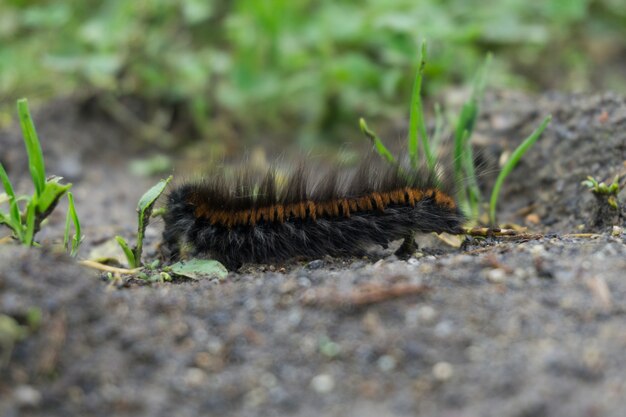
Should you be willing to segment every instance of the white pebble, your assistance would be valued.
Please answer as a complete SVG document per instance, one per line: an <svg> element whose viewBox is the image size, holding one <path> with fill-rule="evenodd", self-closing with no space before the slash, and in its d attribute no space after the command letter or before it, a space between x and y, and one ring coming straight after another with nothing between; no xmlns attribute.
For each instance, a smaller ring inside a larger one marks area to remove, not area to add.
<svg viewBox="0 0 626 417"><path fill-rule="evenodd" d="M387 355L383 355L378 359L377 364L380 370L384 372L388 372L394 370L396 367L397 362L395 358L393 356Z"/></svg>
<svg viewBox="0 0 626 417"><path fill-rule="evenodd" d="M496 268L488 271L486 275L487 275L487 280L493 283L503 283L506 277L506 271L500 268Z"/></svg>
<svg viewBox="0 0 626 417"><path fill-rule="evenodd" d="M453 368L451 364L447 362L437 362L433 367L432 373L436 380L440 381L444 381L448 380L452 377L453 373Z"/></svg>
<svg viewBox="0 0 626 417"><path fill-rule="evenodd" d="M312 379L310 384L313 389L320 394L324 394L329 392L333 390L335 383L333 376L329 374L319 374Z"/></svg>
<svg viewBox="0 0 626 417"><path fill-rule="evenodd" d="M27 385L20 385L15 389L14 394L17 403L22 406L27 406L34 407L40 404L42 397L40 392L31 386Z"/></svg>

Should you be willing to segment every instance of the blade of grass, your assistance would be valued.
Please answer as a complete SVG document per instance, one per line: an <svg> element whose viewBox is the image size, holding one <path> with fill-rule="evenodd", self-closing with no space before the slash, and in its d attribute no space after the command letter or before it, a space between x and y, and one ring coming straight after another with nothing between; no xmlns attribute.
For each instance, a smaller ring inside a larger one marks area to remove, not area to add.
<svg viewBox="0 0 626 417"><path fill-rule="evenodd" d="M173 177L169 176L167 179L161 180L144 194L140 199L137 207L138 215L138 228L137 243L133 251L136 264L135 266L141 266L141 259L144 234L147 226L155 203Z"/></svg>
<svg viewBox="0 0 626 417"><path fill-rule="evenodd" d="M552 116L547 116L539 127L516 148L507 162L502 169L497 178L491 194L489 210L489 216L491 225L496 227L496 210L497 202L502 185L507 177L522 157L534 144L539 138L552 119Z"/></svg>
<svg viewBox="0 0 626 417"><path fill-rule="evenodd" d="M470 143L470 138L473 132L479 111L479 102L483 95L486 83L486 74L491 61L491 54L488 54L482 67L477 74L473 86L471 96L463 105L456 127L454 139L454 163L453 168L455 179L459 184L464 184L461 188L460 192L461 196L461 202L466 204L470 211L471 218L475 219L478 215L478 209L482 198L478 187L474 165L473 154Z"/></svg>
<svg viewBox="0 0 626 417"><path fill-rule="evenodd" d="M439 103L435 103L434 109L435 113L435 130L432 137L430 141L429 141L432 145L433 154L437 154L437 151L440 145L443 134L444 123L444 119L442 113L441 107Z"/></svg>
<svg viewBox="0 0 626 417"><path fill-rule="evenodd" d="M482 200L482 195L479 188L475 171L473 152L473 150L468 140L464 140L465 144L465 149L463 153L463 159L464 169L467 180L467 192L469 205L472 216L472 218L477 219L479 215L480 204Z"/></svg>
<svg viewBox="0 0 626 417"><path fill-rule="evenodd" d="M0 180L9 199L9 217L5 221L14 232L19 241L23 241L23 227L19 208L16 195L15 194L12 185L2 164L0 164Z"/></svg>
<svg viewBox="0 0 626 417"><path fill-rule="evenodd" d="M73 195L70 191L67 195L68 199L68 212L66 222L66 233L65 237L66 245L68 244L69 236L69 220L71 219L74 225L75 233L72 239L70 252L70 256L75 257L78 251L78 249L83 239L81 232L81 228L80 221L77 214L75 207Z"/></svg>
<svg viewBox="0 0 626 417"><path fill-rule="evenodd" d="M459 185L457 196L460 205L465 213L471 218L471 208L468 197L468 191L465 177L463 171L464 168L463 163L464 158L463 153L464 148L463 143L467 141L468 132L464 131L460 135L455 133L454 146L454 164L453 166L455 182Z"/></svg>
<svg viewBox="0 0 626 417"><path fill-rule="evenodd" d="M28 106L28 101L25 99L19 99L17 103L18 114L27 152L29 163L29 168L37 196L43 193L45 186L45 181L46 177L44 160L40 144Z"/></svg>
<svg viewBox="0 0 626 417"><path fill-rule="evenodd" d="M36 217L36 198L32 198L29 202L27 206L26 213L26 230L24 236L23 243L27 246L32 246L34 240Z"/></svg>
<svg viewBox="0 0 626 417"><path fill-rule="evenodd" d="M137 267L136 262L135 256L132 250L128 244L123 237L119 236L115 236L115 239L122 249L127 259L128 264L131 269Z"/></svg>
<svg viewBox="0 0 626 417"><path fill-rule="evenodd" d="M430 149L425 123L424 121L423 106L421 98L421 90L424 70L426 63L426 41L422 41L419 66L415 78L413 86L410 109L409 135L408 138L408 149L410 161L413 168L418 168L419 150L419 145L418 136L420 137L425 153L428 165L431 169L434 167L435 161Z"/></svg>
<svg viewBox="0 0 626 417"><path fill-rule="evenodd" d="M71 216L69 208L68 207L68 211L66 215L66 220L65 224L64 233L63 245L66 250L69 250L69 240L70 228Z"/></svg>
<svg viewBox="0 0 626 417"><path fill-rule="evenodd" d="M397 165L397 161L391 153L385 146L377 135L373 131L369 129L364 119L360 117L359 124L360 128L363 133L370 139L379 155L385 159L389 162Z"/></svg>

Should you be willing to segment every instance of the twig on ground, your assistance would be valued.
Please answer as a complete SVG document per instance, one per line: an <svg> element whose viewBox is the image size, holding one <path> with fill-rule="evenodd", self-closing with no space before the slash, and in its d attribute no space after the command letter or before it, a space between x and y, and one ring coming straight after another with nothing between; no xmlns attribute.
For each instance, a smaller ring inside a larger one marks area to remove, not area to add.
<svg viewBox="0 0 626 417"><path fill-rule="evenodd" d="M143 268L136 268L130 269L113 267L111 266L88 260L83 260L78 262L79 264L95 269L105 272L110 272L116 274L135 274Z"/></svg>
<svg viewBox="0 0 626 417"><path fill-rule="evenodd" d="M330 287L308 290L302 296L301 301L304 305L311 306L344 307L357 307L369 305L382 302L401 297L413 295L422 294L432 289L424 284L400 283L389 284L369 283L355 286L354 289L347 293L338 292L335 287Z"/></svg>

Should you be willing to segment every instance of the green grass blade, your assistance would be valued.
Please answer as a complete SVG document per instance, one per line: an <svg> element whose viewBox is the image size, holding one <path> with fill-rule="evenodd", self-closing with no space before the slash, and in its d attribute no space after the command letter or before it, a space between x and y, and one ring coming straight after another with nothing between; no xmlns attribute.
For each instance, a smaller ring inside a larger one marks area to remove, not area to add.
<svg viewBox="0 0 626 417"><path fill-rule="evenodd" d="M421 93L424 69L426 65L426 59L427 53L425 41L422 41L419 65L414 81L410 106L410 115L408 145L408 149L410 161L413 168L417 168L419 161L419 143L418 136L421 141L429 168L433 169L436 163L435 157L431 149L426 127Z"/></svg>
<svg viewBox="0 0 626 417"><path fill-rule="evenodd" d="M18 240L23 241L23 227L17 198L9 178L2 164L0 164L0 180L9 199L9 217L7 217L3 220L13 231Z"/></svg>
<svg viewBox="0 0 626 417"><path fill-rule="evenodd" d="M488 54L482 67L478 72L475 78L470 98L464 103L456 126L454 138L454 163L453 168L455 179L459 184L466 184L460 188L461 202L465 204L469 210L472 220L477 218L482 197L479 189L474 166L473 155L470 143L470 138L473 132L479 112L479 103L483 95L486 83L486 76L492 57Z"/></svg>
<svg viewBox="0 0 626 417"><path fill-rule="evenodd" d="M491 53L488 53L486 57L483 65L476 76L473 87L472 97L476 102L480 102L483 96L486 84L486 80L489 68L493 57Z"/></svg>
<svg viewBox="0 0 626 417"><path fill-rule="evenodd" d="M27 246L32 246L34 240L36 217L36 198L32 198L29 202L27 206L26 215L26 230L22 242Z"/></svg>
<svg viewBox="0 0 626 417"><path fill-rule="evenodd" d="M115 239L119 245L122 249L126 257L128 264L130 268L136 268L137 266L135 257L134 253L122 236L115 236Z"/></svg>
<svg viewBox="0 0 626 417"><path fill-rule="evenodd" d="M471 210L468 197L467 180L464 175L464 157L463 153L465 148L464 144L467 140L468 132L464 131L460 134L456 133L454 140L454 162L453 167L455 182L459 185L457 194L457 198L461 207L462 207L464 212L469 216L471 220L476 220L471 218Z"/></svg>
<svg viewBox="0 0 626 417"><path fill-rule="evenodd" d="M47 216L56 206L65 193L72 187L72 184L60 184L61 177L54 177L50 180L45 182L45 184L43 192L37 196L37 203L36 207L38 215L42 214Z"/></svg>
<svg viewBox="0 0 626 417"><path fill-rule="evenodd" d="M136 267L141 266L141 258L144 234L150 218L154 205L159 197L164 191L166 187L173 177L169 176L167 179L161 180L151 188L140 198L137 209L138 213L138 228L137 243L134 250L134 256L136 263Z"/></svg>
<svg viewBox="0 0 626 417"><path fill-rule="evenodd" d="M391 153L385 146L377 135L373 131L369 129L364 119L360 117L359 124L360 128L363 133L370 139L379 155L385 159L389 162L397 165L397 162L395 158Z"/></svg>
<svg viewBox="0 0 626 417"><path fill-rule="evenodd" d="M465 173L464 164L465 157L464 153L467 148L477 114L477 107L474 101L471 99L463 105L455 132L454 141L454 161L453 168L456 181L460 184L463 184L467 174Z"/></svg>
<svg viewBox="0 0 626 417"><path fill-rule="evenodd" d="M74 225L75 233L72 239L71 243L70 256L75 257L78 251L78 249L83 239L80 221L77 214L75 207L73 195L70 191L67 195L68 199L68 211L66 221L66 228L64 241L67 248L69 241L69 228L70 218Z"/></svg>
<svg viewBox="0 0 626 417"><path fill-rule="evenodd" d="M68 211L66 215L66 220L65 224L64 233L63 245L66 250L69 250L69 238L70 230L71 218L71 214L69 209L68 207Z"/></svg>
<svg viewBox="0 0 626 417"><path fill-rule="evenodd" d="M465 176L467 181L467 192L469 205L472 218L477 219L479 215L479 211L482 200L482 195L479 188L475 170L473 152L472 148L469 141L465 140L465 149L463 153L463 160Z"/></svg>
<svg viewBox="0 0 626 417"><path fill-rule="evenodd" d="M507 162L502 169L497 178L491 194L489 210L489 215L491 226L496 226L496 210L497 202L502 185L507 177L525 153L534 145L550 122L552 117L551 116L547 116L539 127L517 147Z"/></svg>
<svg viewBox="0 0 626 417"><path fill-rule="evenodd" d="M442 139L444 126L444 120L440 104L436 102L434 107L435 113L435 130L432 137L430 141L429 141L432 146L433 154L437 154Z"/></svg>
<svg viewBox="0 0 626 417"><path fill-rule="evenodd" d="M413 85L410 107L410 117L408 143L408 151L411 164L413 168L417 168L419 156L419 145L418 136L420 135L425 139L426 130L424 125L423 108L421 98L421 89L424 69L426 64L426 42L422 41L419 65L415 77Z"/></svg>
<svg viewBox="0 0 626 417"><path fill-rule="evenodd" d="M40 144L29 109L27 99L20 99L17 103L18 113L29 161L29 168L37 196L42 194L45 188L45 183L46 177L44 160Z"/></svg>

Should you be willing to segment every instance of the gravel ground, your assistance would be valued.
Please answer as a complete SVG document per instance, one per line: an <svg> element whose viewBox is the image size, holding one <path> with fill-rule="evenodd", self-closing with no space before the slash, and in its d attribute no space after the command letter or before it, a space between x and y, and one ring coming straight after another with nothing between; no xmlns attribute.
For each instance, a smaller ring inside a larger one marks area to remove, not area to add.
<svg viewBox="0 0 626 417"><path fill-rule="evenodd" d="M502 192L501 220L527 225L532 233L523 239L472 239L461 249L448 248L432 237L422 243L423 251L405 261L379 250L366 259L322 259L278 265L249 266L221 281L211 280L139 285L135 280L116 286L46 244L58 237L64 220L62 213L52 218L47 232L41 236L44 249L28 250L4 243L0 249L0 416L195 416L199 415L248 416L296 415L301 416L626 416L626 238L623 211L607 211L580 183L588 174L604 180L623 172L626 159L626 100L616 96L566 96L557 94L535 97L503 92L487 97L476 138L487 167L529 133L548 112L555 116L551 127L518 167ZM119 152L125 133L93 114L83 114L66 101L50 105L35 117L51 173L69 169L63 148L72 149L79 164L72 175L87 236L83 254L117 233L132 235L135 201L153 180L131 176L126 165L135 152ZM12 178L24 174L18 153L1 154ZM150 228L147 257L154 256L160 224ZM15 129L0 134L1 145L19 146ZM20 324L20 336L10 337L8 322ZM494 181L486 168L485 187Z"/></svg>

